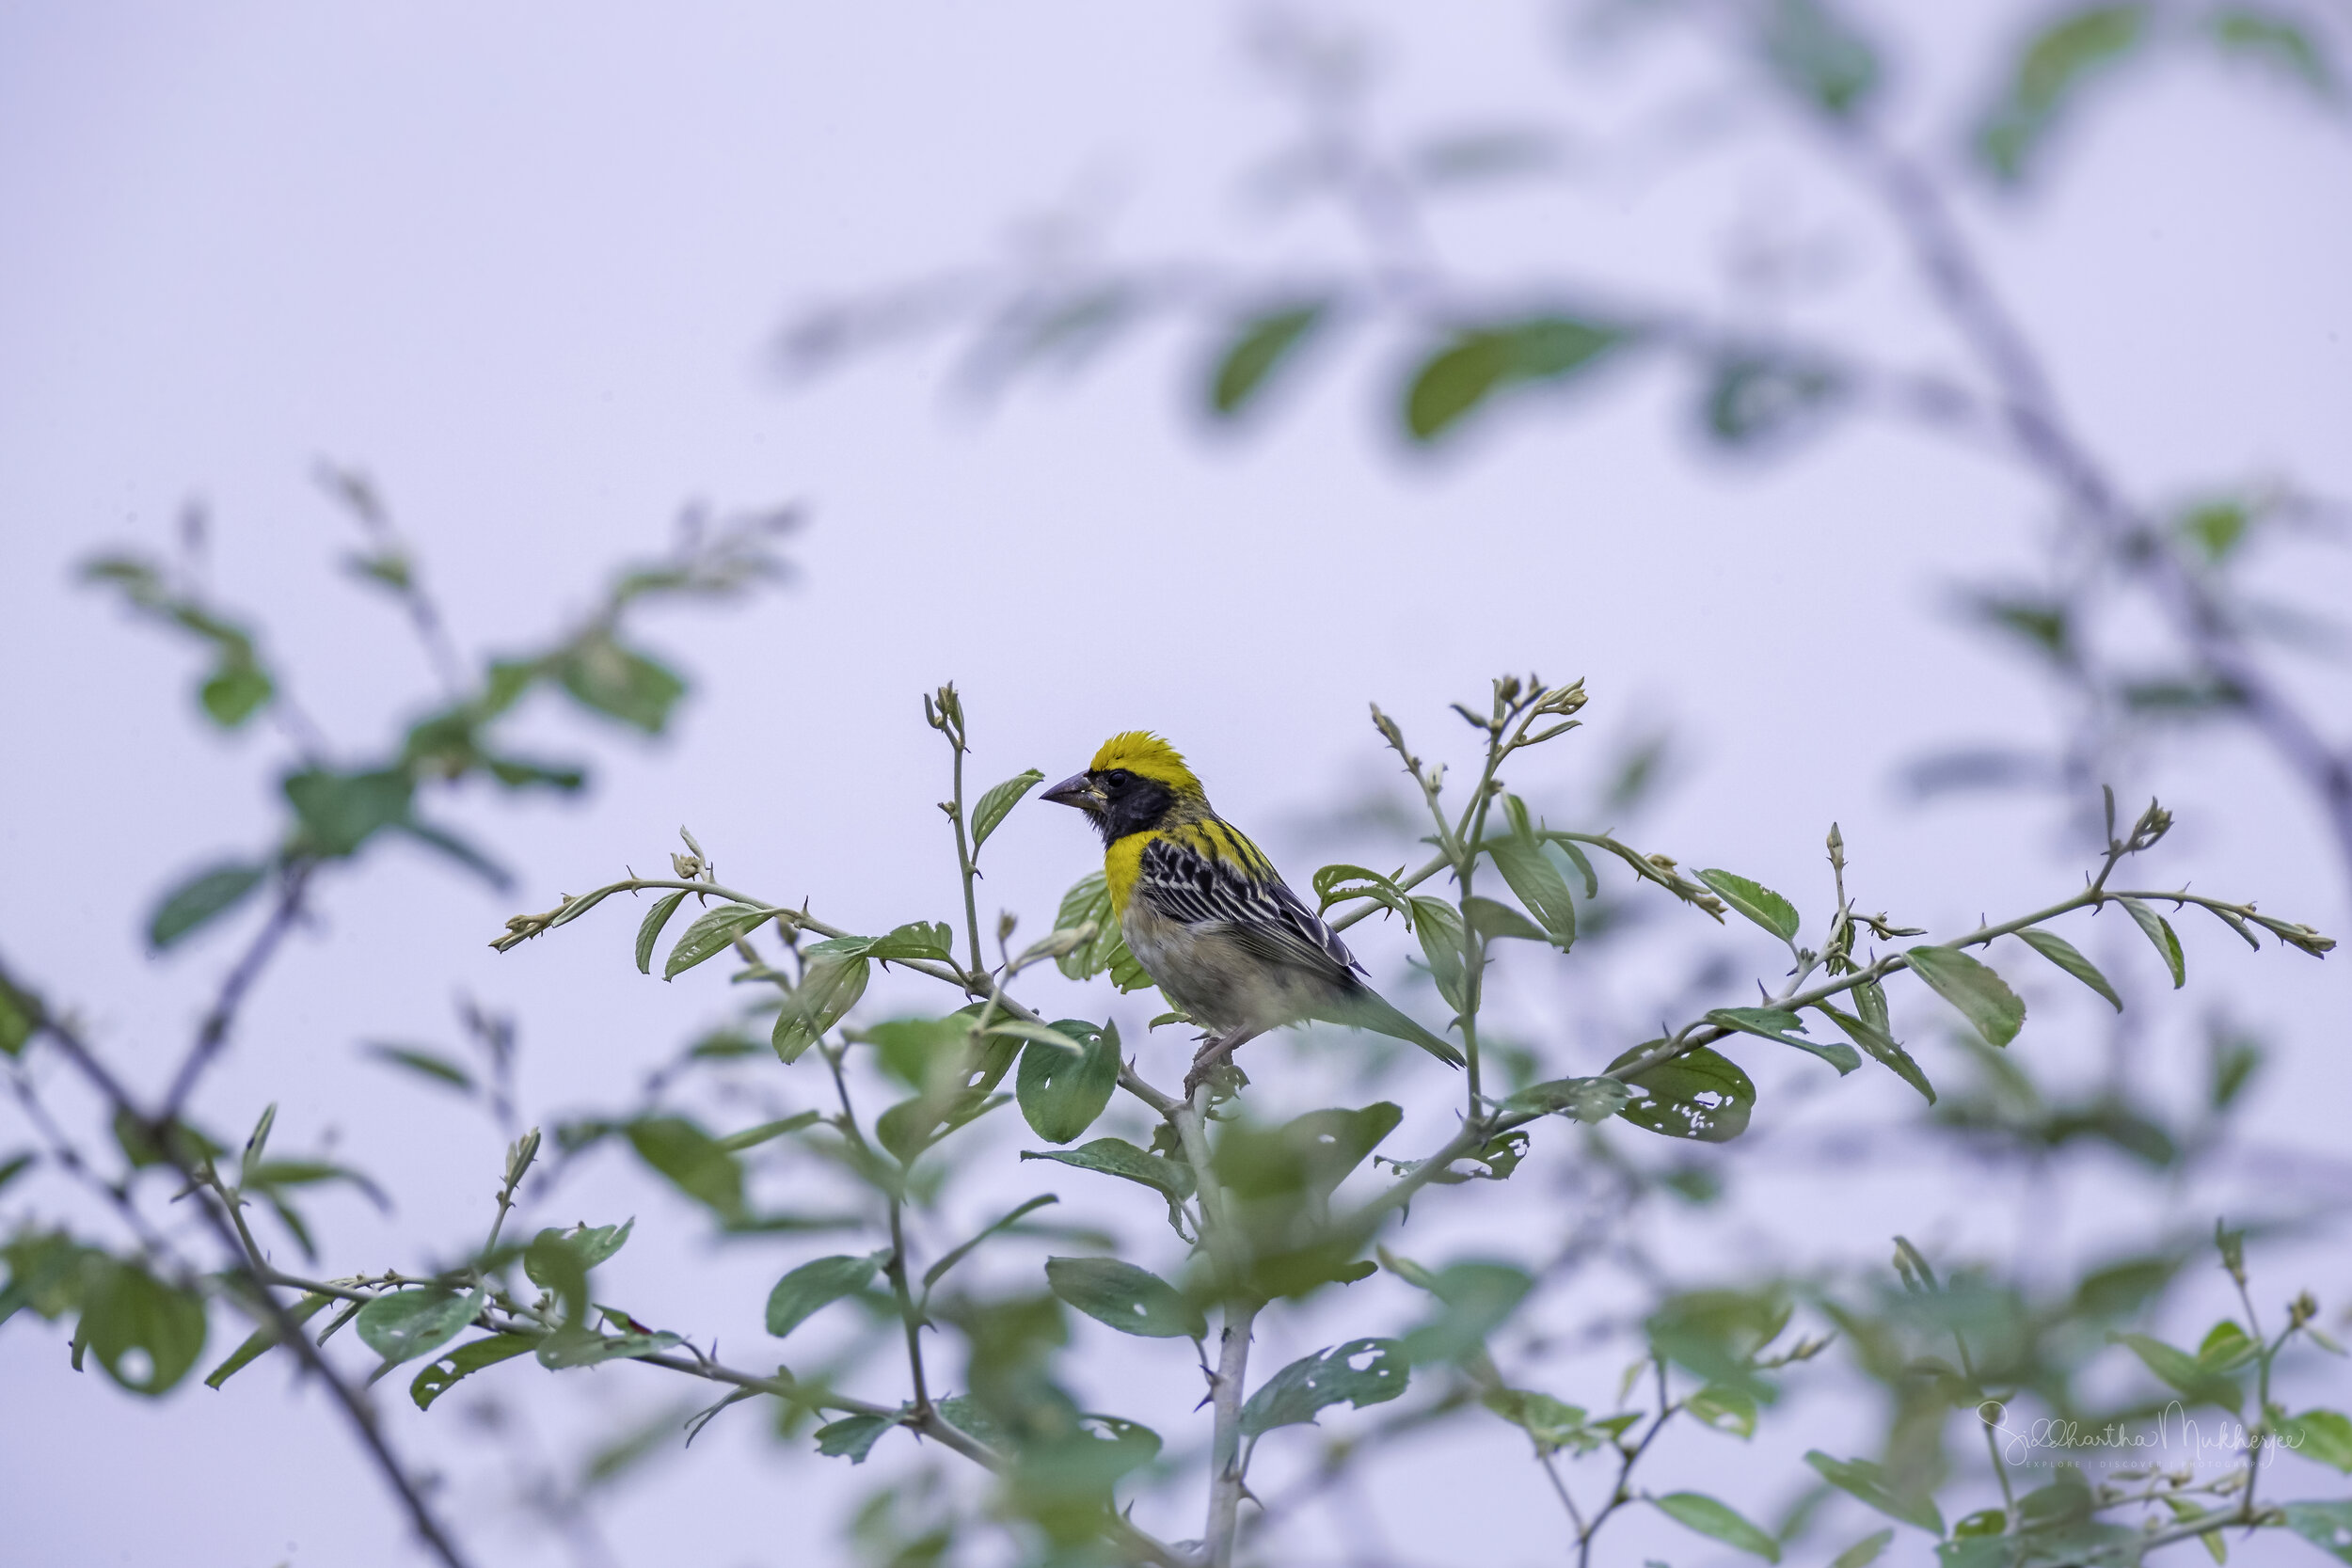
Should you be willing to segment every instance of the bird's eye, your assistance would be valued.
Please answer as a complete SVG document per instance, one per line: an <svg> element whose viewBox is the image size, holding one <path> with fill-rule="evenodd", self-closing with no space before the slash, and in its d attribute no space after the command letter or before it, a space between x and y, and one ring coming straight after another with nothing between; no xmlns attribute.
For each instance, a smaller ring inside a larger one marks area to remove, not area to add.
<svg viewBox="0 0 2352 1568"><path fill-rule="evenodd" d="M1104 782L1115 786L1122 786L1133 782L1134 776L1128 769L1120 768L1109 770L1104 776Z"/></svg>

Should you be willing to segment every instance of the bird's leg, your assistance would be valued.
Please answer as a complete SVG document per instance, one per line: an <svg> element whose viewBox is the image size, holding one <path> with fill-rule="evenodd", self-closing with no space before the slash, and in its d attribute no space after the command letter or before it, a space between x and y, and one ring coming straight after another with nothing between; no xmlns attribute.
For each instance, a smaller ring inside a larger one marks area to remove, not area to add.
<svg viewBox="0 0 2352 1568"><path fill-rule="evenodd" d="M1229 1061L1236 1048L1264 1031L1258 1027L1239 1026L1221 1035L1205 1036L1184 1082L1184 1098L1189 1100L1201 1082L1219 1066Z"/></svg>

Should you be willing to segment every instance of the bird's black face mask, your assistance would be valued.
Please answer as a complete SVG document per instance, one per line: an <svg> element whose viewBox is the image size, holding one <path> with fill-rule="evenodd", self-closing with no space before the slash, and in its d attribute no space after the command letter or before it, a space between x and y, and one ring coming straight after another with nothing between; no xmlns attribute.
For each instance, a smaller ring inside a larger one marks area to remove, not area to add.
<svg viewBox="0 0 2352 1568"><path fill-rule="evenodd" d="M1122 768L1080 773L1046 791L1041 799L1079 809L1088 815L1107 845L1132 833L1148 831L1164 820L1176 798L1170 786Z"/></svg>

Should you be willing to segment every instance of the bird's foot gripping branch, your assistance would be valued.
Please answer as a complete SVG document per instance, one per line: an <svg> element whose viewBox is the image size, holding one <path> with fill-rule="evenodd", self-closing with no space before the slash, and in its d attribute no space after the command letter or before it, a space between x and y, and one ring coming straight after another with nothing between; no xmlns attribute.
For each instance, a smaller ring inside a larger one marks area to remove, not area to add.
<svg viewBox="0 0 2352 1568"><path fill-rule="evenodd" d="M731 1386L723 1404L759 1395L836 1418L816 1432L820 1451L859 1458L901 1426L995 1470L1001 1516L1057 1550L1220 1568L1234 1557L1255 1449L1276 1429L1398 1398L1419 1371L1441 1381L1438 1408L1476 1402L1525 1430L1571 1518L1579 1553L1623 1506L1645 1500L1692 1529L1778 1560L1774 1540L1717 1500L1689 1492L1649 1498L1629 1477L1670 1416L1754 1428L1757 1377L1817 1354L1826 1339L1772 1352L1788 1310L1738 1305L1652 1321L1654 1411L1603 1418L1506 1383L1484 1345L1531 1291L1529 1273L1495 1263L1430 1270L1382 1248L1384 1227L1425 1188L1509 1179L1554 1117L1720 1144L1749 1128L1757 1090L1735 1056L1796 1050L1846 1075L1875 1062L1933 1103L1931 1065L1899 1038L1891 995L1910 979L1982 1049L2020 1038L2026 1004L1980 953L2008 937L2121 1008L2122 993L2058 927L2115 909L2146 935L2176 986L2186 977L2177 914L2201 911L2256 947L2264 933L2316 958L2334 944L2311 927L2182 889L2114 885L2171 822L2154 803L2108 839L2082 889L2030 912L1942 938L1853 904L1840 834L1828 834L1830 905L1810 927L1791 899L1727 869L1681 870L1673 859L1538 816L1505 780L1533 752L1575 729L1584 691L1531 678L1495 681L1486 705L1455 708L1476 736L1472 782L1457 793L1377 708L1373 719L1423 802L1433 853L1391 874L1339 864L1316 872L1312 911L1284 884L1262 850L1215 815L1184 760L1155 736L1122 735L1046 799L1079 807L1103 832L1107 864L1071 889L1047 937L1016 949L1014 915L998 917L994 963L980 945L975 879L989 838L1045 775L1029 768L966 801L964 709L952 686L925 702L954 756L951 826L966 929L918 919L869 936L829 923L809 904L723 884L691 837L671 878L627 878L509 922L501 951L572 924L623 895L646 896L634 944L639 970L673 979L723 956L759 991L775 1057L830 1104L723 1136L652 1104L631 1117L567 1130L571 1149L614 1135L739 1232L774 1227L749 1198L739 1157L783 1139L843 1173L866 1196L847 1224L871 1225L871 1249L817 1259L785 1273L768 1303L768 1329L781 1339L836 1303L870 1299L896 1323L906 1364L897 1402L845 1397L824 1377L750 1374L588 1303L586 1276L625 1233L544 1231L527 1249L485 1253L469 1297L445 1280L430 1307L493 1331L432 1363L418 1398L525 1347L551 1367L624 1358ZM1720 924L1735 913L1787 947L1787 973L1757 1005L1715 1006L1583 1072L1496 1093L1479 1028L1500 944L1573 963L1580 913L1612 865ZM1106 974L1127 993L1158 984L1176 1017L1207 1025L1218 1055L1265 1029L1318 1018L1406 1039L1464 1067L1457 1131L1417 1159L1378 1153L1404 1113L1390 1102L1259 1121L1249 1101L1280 1096L1268 1069L1246 1097L1236 1069L1206 1059L1179 1095L1158 1088L1125 1056L1116 1022L1057 1016L1041 975L1076 983ZM1046 1148L1021 1153L1147 1191L1182 1251L1162 1273L1118 1256L1048 1257L1035 1286L1004 1295L946 1291L948 1274L980 1246L1034 1234L1041 1193L956 1244L920 1251L951 1183L970 1181L987 1141L959 1136L1012 1101ZM1207 1386L1205 1428L1172 1451L1195 1455L1207 1498L1198 1540L1166 1544L1132 1524L1119 1498L1175 1480L1160 1433L1133 1417L1083 1410L1056 1370L1067 1307L1128 1336L1193 1341ZM1357 1338L1252 1380L1249 1347L1259 1318L1384 1263L1434 1303L1419 1327ZM1338 933L1376 912L1409 931L1448 1025L1426 1029L1363 985ZM893 965L945 986L961 1004L943 1015L865 1021L857 1009L872 974ZM1926 1528L1924 1513L1851 1463L1821 1458L1831 1482ZM1597 1504L1580 1506L1556 1457L1605 1453L1619 1468ZM926 1337L945 1323L966 1343L961 1392L948 1396ZM1089 1136L1121 1091L1141 1109L1144 1137ZM2169 1539L2286 1519L2248 1501L2199 1532L2177 1524ZM856 1109L852 1083L890 1085L900 1098L871 1117ZM496 1277L519 1258L544 1293L501 1292ZM2040 1515L2012 1509L1990 1533L2030 1531Z"/></svg>

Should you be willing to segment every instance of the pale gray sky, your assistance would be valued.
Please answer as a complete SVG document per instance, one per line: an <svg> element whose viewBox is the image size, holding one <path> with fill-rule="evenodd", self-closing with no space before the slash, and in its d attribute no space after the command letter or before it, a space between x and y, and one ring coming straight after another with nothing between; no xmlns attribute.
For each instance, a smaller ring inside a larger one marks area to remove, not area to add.
<svg viewBox="0 0 2352 1568"><path fill-rule="evenodd" d="M69 585L73 562L117 541L163 548L184 498L211 507L217 593L259 610L305 705L358 745L425 688L401 625L335 578L343 526L305 477L320 455L375 474L469 648L512 642L583 607L607 562L657 545L682 501L808 503L796 586L740 610L649 631L698 681L673 744L644 749L550 718L548 733L604 746L596 790L577 806L456 809L521 875L504 900L396 848L326 895L322 939L298 944L205 1100L224 1126L280 1101L279 1138L339 1135L404 1201L389 1224L357 1203L322 1206L355 1265L470 1230L496 1157L490 1133L355 1059L359 1037L450 1040L453 989L517 1011L534 1106L609 1101L723 1003L635 976L619 920L499 959L482 945L506 914L662 850L684 819L742 880L858 927L947 912L934 749L915 697L950 676L968 693L983 777L1074 768L1112 729L1159 727L1191 753L1228 816L1276 830L1382 768L1362 705L1375 698L1433 751L1452 741L1443 706L1505 665L1589 679L1591 754L1671 721L1693 768L1649 834L1692 865L1728 864L1819 903L1820 833L1838 817L1877 901L1943 923L2039 900L2072 881L2045 814L1998 802L1912 809L1888 785L1900 761L1933 741L2048 733L2039 689L1942 614L1949 577L2031 559L2046 503L2017 476L1905 432L1863 428L1759 471L1693 460L1674 381L1646 370L1569 409L1519 412L1431 462L1397 451L1381 423L1395 366L1379 346L1351 350L1246 439L1202 441L1185 405L1199 345L1161 334L984 415L945 398L938 355L890 356L795 393L766 372L768 336L807 300L993 255L1024 214L1098 192L1115 254L1330 255L1326 227L1265 228L1236 178L1289 124L1239 48L1240 8L675 7L188 7L0 4L0 651L9 689L0 950L153 1071L225 959L217 942L150 962L137 933L154 889L273 821L256 736L226 742L189 721L190 657ZM2273 472L2351 493L2352 136L2291 99L2181 65L2089 118L2038 205L1969 214L2087 426L2145 494ZM1912 357L1944 356L1885 237L1766 115L1686 167L1628 167L1617 155L1638 90L1565 66L1549 8L1340 8L1386 42L1382 119L1406 133L1527 118L1595 133L1600 173L1551 194L1465 198L1438 243L1506 280L1561 265L1721 302L1730 240L1759 223L1831 240L1847 281L1812 312ZM61 1336L18 1321L0 1333L0 1458L27 1563L409 1561L378 1490L338 1425L271 1367L151 1406L65 1369ZM622 1502L612 1533L627 1562L795 1563L844 1478L755 1440L746 1420ZM2241 742L2201 738L2160 759L2188 874L2341 932L2347 911L2306 805ZM2228 995L2255 1022L2304 1022L2257 1113L2293 1142L2328 1142L2296 1107L2343 1101L2344 974L2196 931L2185 1017ZM1917 126L1948 141L1975 62L2016 8L1872 7L1903 40ZM650 1271L629 1289L748 1346L776 1252L705 1268L693 1218L670 1208L669 1259L732 1294ZM988 895L1041 928L1089 852L1074 824L1032 809L998 836ZM1515 1560L1549 1560L1549 1504L1524 1486L1493 1505ZM649 1411L669 1395L608 1370L554 1410ZM2343 557L2320 555L2280 586L2346 603ZM549 1560L469 1507L487 1559ZM1448 1524L1394 1520L1402 1554L1442 1556ZM1901 1215L1852 1218L1857 1253L1876 1258ZM391 1426L420 1454L437 1435L395 1394ZM2339 671L2310 691L2338 723L2351 706Z"/></svg>

